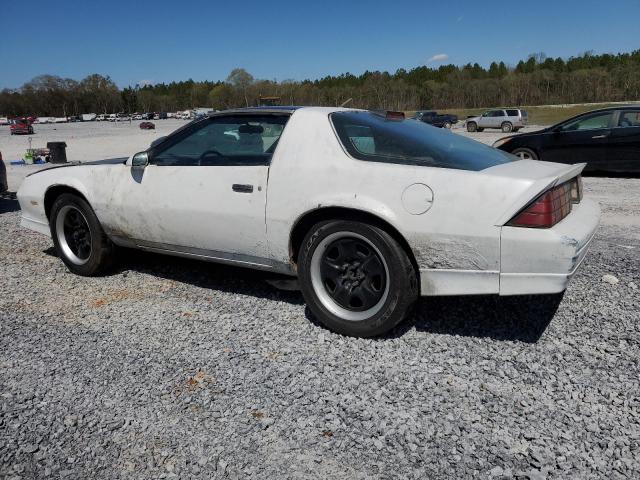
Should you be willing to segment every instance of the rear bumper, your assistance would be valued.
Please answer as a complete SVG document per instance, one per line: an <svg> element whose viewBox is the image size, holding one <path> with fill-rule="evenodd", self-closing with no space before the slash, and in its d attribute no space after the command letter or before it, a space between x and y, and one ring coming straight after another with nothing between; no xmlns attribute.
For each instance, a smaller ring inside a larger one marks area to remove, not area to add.
<svg viewBox="0 0 640 480"><path fill-rule="evenodd" d="M478 270L420 269L421 296L497 294L505 296L514 295L549 294L562 292L583 261L597 229L600 216L599 206L591 200L583 200L580 204L575 206L569 216L550 229L507 227L501 228L500 270Z"/></svg>
<svg viewBox="0 0 640 480"><path fill-rule="evenodd" d="M599 224L600 210L598 204L590 200L583 200L580 204L576 205L569 216L550 229L539 229L508 227L503 227L501 237L501 252L500 295L540 294L557 293L565 290L568 283L584 259Z"/></svg>

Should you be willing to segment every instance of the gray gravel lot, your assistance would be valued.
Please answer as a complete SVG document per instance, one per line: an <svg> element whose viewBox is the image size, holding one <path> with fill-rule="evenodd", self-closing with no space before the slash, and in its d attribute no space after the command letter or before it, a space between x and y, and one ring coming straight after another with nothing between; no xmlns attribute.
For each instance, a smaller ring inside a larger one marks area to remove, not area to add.
<svg viewBox="0 0 640 480"><path fill-rule="evenodd" d="M128 251L115 274L93 280L70 275L52 250L50 239L20 228L17 202L7 194L0 201L0 478L469 478L640 478L640 179L586 178L585 192L602 203L603 219L590 253L563 297L491 297L422 299L413 318L381 340L349 339L329 332L311 320L299 293L278 291L267 283L268 274Z"/></svg>

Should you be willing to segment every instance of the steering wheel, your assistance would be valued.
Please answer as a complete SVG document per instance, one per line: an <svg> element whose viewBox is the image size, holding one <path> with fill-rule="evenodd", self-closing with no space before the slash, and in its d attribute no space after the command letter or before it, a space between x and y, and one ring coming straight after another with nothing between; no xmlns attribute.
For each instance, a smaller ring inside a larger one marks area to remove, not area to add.
<svg viewBox="0 0 640 480"><path fill-rule="evenodd" d="M207 157L212 155L217 156L224 156L220 152L214 149L210 149L202 153L199 158L199 164L202 165L203 160Z"/></svg>

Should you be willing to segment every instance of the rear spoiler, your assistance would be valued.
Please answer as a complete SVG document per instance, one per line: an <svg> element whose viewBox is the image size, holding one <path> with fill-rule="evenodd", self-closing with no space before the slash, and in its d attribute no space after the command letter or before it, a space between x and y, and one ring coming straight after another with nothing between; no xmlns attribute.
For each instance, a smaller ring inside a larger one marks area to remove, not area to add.
<svg viewBox="0 0 640 480"><path fill-rule="evenodd" d="M516 199L513 203L496 221L495 226L502 226L508 222L519 212L533 200L550 188L563 183L579 175L585 167L586 163L567 165L567 168L562 170L559 174L552 176L542 178L536 181Z"/></svg>

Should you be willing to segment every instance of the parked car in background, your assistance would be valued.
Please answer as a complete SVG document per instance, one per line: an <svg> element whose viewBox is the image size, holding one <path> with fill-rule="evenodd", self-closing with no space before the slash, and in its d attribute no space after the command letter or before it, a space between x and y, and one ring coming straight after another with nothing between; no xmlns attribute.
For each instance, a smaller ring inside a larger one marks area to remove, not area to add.
<svg viewBox="0 0 640 480"><path fill-rule="evenodd" d="M640 105L630 106L612 107L593 111L576 116L557 124L539 131L505 137L495 142L493 146L518 156L523 159L542 160L569 164L583 162L587 163L586 172L598 172L621 173L640 172Z"/></svg>
<svg viewBox="0 0 640 480"><path fill-rule="evenodd" d="M144 121L140 123L139 128L142 129L148 130L153 129L155 129L155 124L152 122L148 121Z"/></svg>
<svg viewBox="0 0 640 480"><path fill-rule="evenodd" d="M85 122L89 121L93 121L97 120L97 115L94 113L90 113L88 114L83 114L81 115L82 121L86 121Z"/></svg>
<svg viewBox="0 0 640 480"><path fill-rule="evenodd" d="M28 120L23 118L24 119L14 119L13 123L10 124L10 135L25 134L33 134L34 132L33 126L31 124Z"/></svg>
<svg viewBox="0 0 640 480"><path fill-rule="evenodd" d="M8 190L7 171L2 157L2 153L0 151L0 193L2 193Z"/></svg>
<svg viewBox="0 0 640 480"><path fill-rule="evenodd" d="M95 120L98 121L107 121L109 117L105 114L98 114Z"/></svg>
<svg viewBox="0 0 640 480"><path fill-rule="evenodd" d="M9 125L9 119L6 117L0 117L0 125Z"/></svg>
<svg viewBox="0 0 640 480"><path fill-rule="evenodd" d="M168 117L167 113L165 112L159 112L158 117L158 119L162 120L163 119L167 119Z"/></svg>
<svg viewBox="0 0 640 480"><path fill-rule="evenodd" d="M479 116L467 118L466 123L467 131L472 132L476 131L481 132L486 128L499 129L506 133L512 132L516 132L527 125L528 121L528 115L526 111L518 108L509 108L505 109L500 109L490 110Z"/></svg>
<svg viewBox="0 0 640 480"><path fill-rule="evenodd" d="M522 294L556 293L563 291L585 255L599 221L599 208L592 200L582 198L580 173L584 165L568 165L519 159L475 141L408 119L402 113L314 107L269 107L219 112L187 125L128 158L59 166L34 172L24 180L18 192L23 226L50 236L60 258L76 275L95 276L105 271L115 259L116 245L299 276L301 291L314 318L341 334L369 337L386 333L406 316L419 295Z"/></svg>
<svg viewBox="0 0 640 480"><path fill-rule="evenodd" d="M417 111L413 118L415 119L434 126L444 128L452 128L450 127L458 122L458 116L450 114L440 114L435 111Z"/></svg>
<svg viewBox="0 0 640 480"><path fill-rule="evenodd" d="M73 123L77 122L81 122L82 120L80 116L72 116L68 117L68 122Z"/></svg>
<svg viewBox="0 0 640 480"><path fill-rule="evenodd" d="M132 117L133 120L143 120L143 116L140 114L134 114Z"/></svg>

